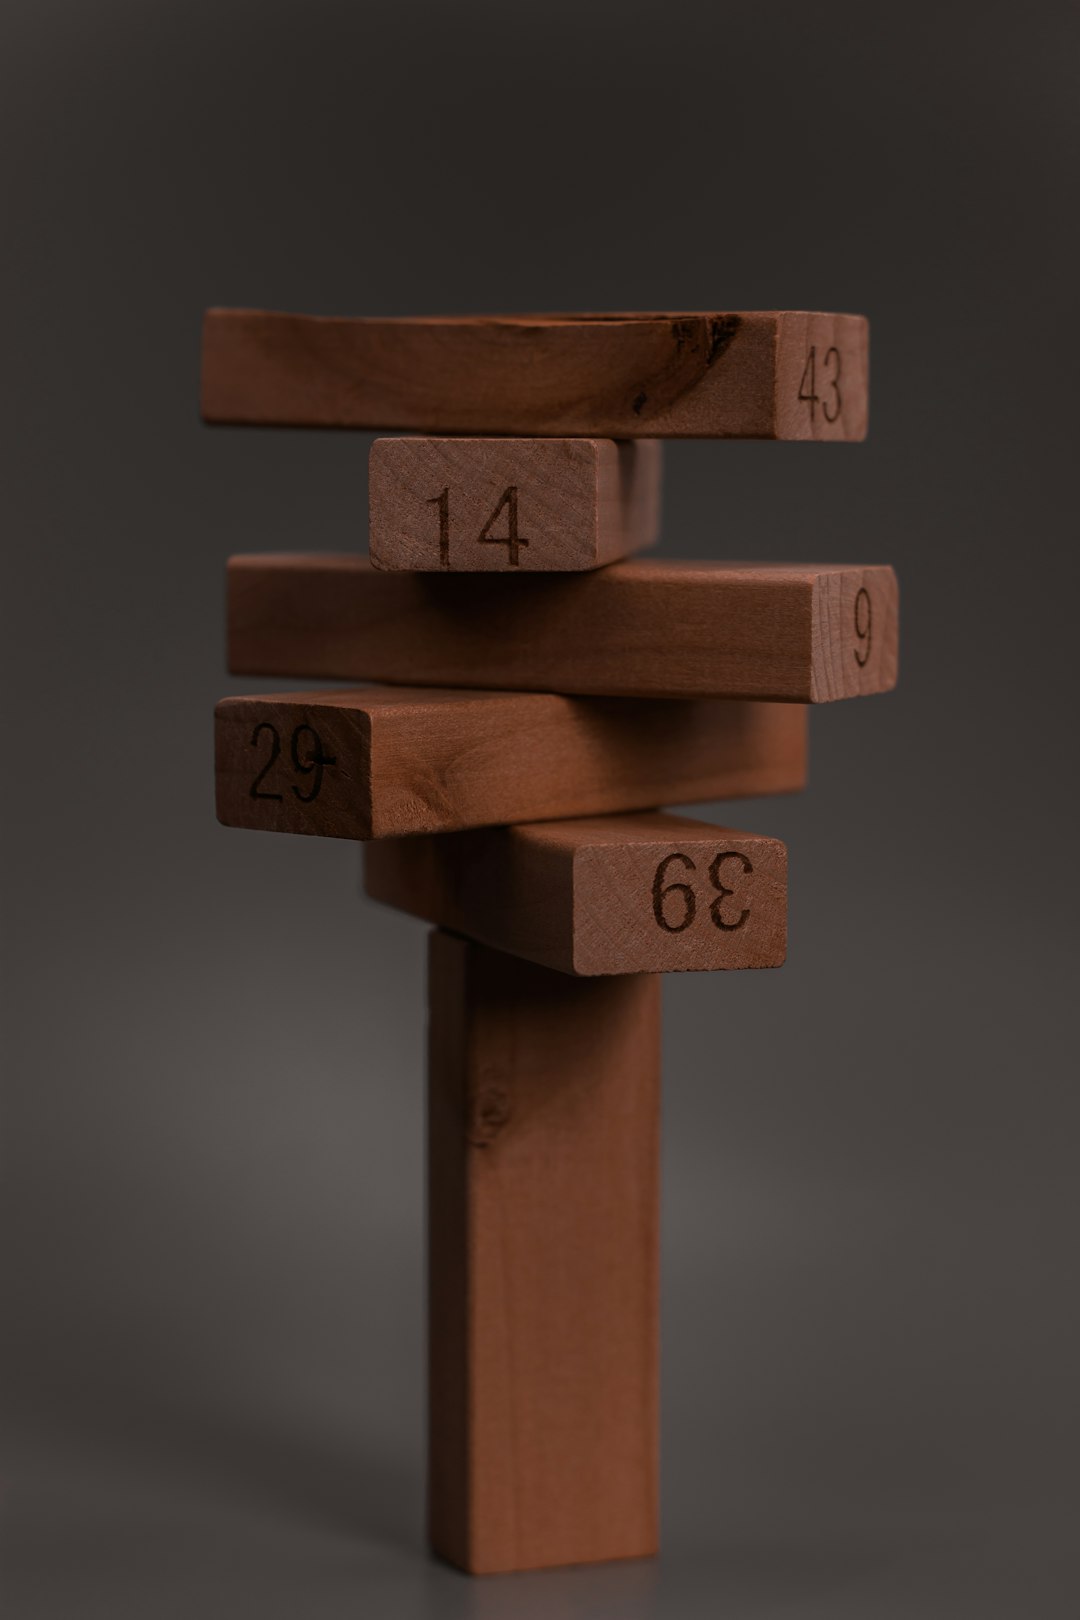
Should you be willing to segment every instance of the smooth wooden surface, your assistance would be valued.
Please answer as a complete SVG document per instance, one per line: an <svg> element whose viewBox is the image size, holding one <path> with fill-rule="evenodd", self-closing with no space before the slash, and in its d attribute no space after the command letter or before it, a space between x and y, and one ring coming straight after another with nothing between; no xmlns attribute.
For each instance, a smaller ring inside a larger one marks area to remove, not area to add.
<svg viewBox="0 0 1080 1620"><path fill-rule="evenodd" d="M898 596L895 574L889 567L829 566L627 561L585 575L469 578L383 572L355 555L274 555L233 557L229 566L228 632L230 669L237 674L643 697L729 697L819 702L889 690L896 681Z"/></svg>
<svg viewBox="0 0 1080 1620"><path fill-rule="evenodd" d="M548 822L379 841L365 845L366 890L372 898L499 949L565 972L583 976L777 967L785 958L787 914L787 854L781 841L679 816L654 812Z"/></svg>
<svg viewBox="0 0 1080 1620"><path fill-rule="evenodd" d="M654 544L658 534L662 445L653 440L404 437L378 439L371 449L369 466L370 560L379 568L433 572L493 572L580 571L602 566Z"/></svg>
<svg viewBox="0 0 1080 1620"><path fill-rule="evenodd" d="M582 982L442 933L432 934L429 961L429 1532L434 1551L466 1571L486 1573L650 1555L658 1540L658 1116L660 1065L660 982L649 975Z"/></svg>
<svg viewBox="0 0 1080 1620"><path fill-rule="evenodd" d="M215 710L217 814L225 825L271 831L364 839L648 808L664 802L676 804L795 791L806 784L807 712L805 706L724 700L671 701L560 697L550 694L372 687L339 692L321 691L229 698Z"/></svg>
<svg viewBox="0 0 1080 1620"><path fill-rule="evenodd" d="M855 441L865 437L867 417L868 324L862 316L796 312L541 315L400 319L319 318L264 311L213 309L204 317L201 408L207 422L409 430L445 434L635 437L736 437Z"/></svg>

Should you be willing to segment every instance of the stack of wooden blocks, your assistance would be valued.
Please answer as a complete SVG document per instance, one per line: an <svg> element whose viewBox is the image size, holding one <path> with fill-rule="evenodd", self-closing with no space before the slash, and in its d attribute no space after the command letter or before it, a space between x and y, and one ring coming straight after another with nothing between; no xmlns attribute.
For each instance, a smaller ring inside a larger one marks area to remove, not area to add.
<svg viewBox="0 0 1080 1620"><path fill-rule="evenodd" d="M370 561L358 554L241 556L229 564L229 668L237 674L383 684L228 699L216 709L219 819L231 826L366 840L367 893L429 922L429 1535L435 1552L470 1572L506 1571L652 1554L658 1537L658 1125L661 973L780 966L786 950L786 848L774 838L665 813L658 806L793 791L805 783L807 704L886 691L896 678L897 588L889 567L622 561L657 538L662 437L861 440L867 421L867 325L861 317L797 313L360 320L212 310L204 324L203 413L208 422L392 430L412 436L377 439L370 460Z"/></svg>

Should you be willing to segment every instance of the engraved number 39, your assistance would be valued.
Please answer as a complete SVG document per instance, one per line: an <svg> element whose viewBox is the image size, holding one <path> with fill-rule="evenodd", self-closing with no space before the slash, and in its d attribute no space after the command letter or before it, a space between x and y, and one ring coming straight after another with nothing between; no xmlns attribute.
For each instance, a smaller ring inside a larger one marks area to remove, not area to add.
<svg viewBox="0 0 1080 1620"><path fill-rule="evenodd" d="M681 863L682 871L696 872L695 861L683 852L673 852L659 863L652 883L652 899L655 921L667 933L681 933L691 926L697 914L697 899L694 889L688 882L668 881L668 874L674 863ZM716 853L709 867L709 880L717 894L710 904L710 914L713 925L722 931L735 931L745 924L750 914L749 907L743 908L734 920L724 915L724 902L735 894L735 890L725 885L721 874L724 863L731 861L739 862L745 875L753 872L753 865L743 853L732 849ZM680 897L678 902L667 903L673 894ZM681 907L681 913L676 910L676 904Z"/></svg>

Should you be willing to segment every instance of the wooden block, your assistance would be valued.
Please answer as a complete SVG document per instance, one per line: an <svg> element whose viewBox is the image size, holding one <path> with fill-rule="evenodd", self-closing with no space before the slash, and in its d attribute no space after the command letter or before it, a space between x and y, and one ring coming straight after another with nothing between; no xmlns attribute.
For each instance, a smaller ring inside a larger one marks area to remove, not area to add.
<svg viewBox="0 0 1080 1620"><path fill-rule="evenodd" d="M660 982L651 975L578 981L437 931L431 936L429 964L429 1533L435 1552L470 1573L487 1573L651 1555L658 1543L658 1253Z"/></svg>
<svg viewBox="0 0 1080 1620"><path fill-rule="evenodd" d="M635 437L736 437L812 440L859 440L865 437L867 420L868 324L862 316L796 312L479 316L420 319L321 318L262 311L214 309L204 317L202 362L202 412L206 422L409 430L439 434Z"/></svg>
<svg viewBox="0 0 1080 1620"><path fill-rule="evenodd" d="M365 848L366 890L372 898L494 947L564 972L583 976L774 967L782 965L786 952L787 856L781 841L668 814L655 812L529 824L375 842Z"/></svg>
<svg viewBox="0 0 1080 1620"><path fill-rule="evenodd" d="M374 569L359 556L274 555L233 557L229 566L228 628L230 669L239 674L641 697L728 697L819 702L889 690L896 681L898 591L891 568L630 561L576 576L538 575L519 579L390 573Z"/></svg>
<svg viewBox="0 0 1080 1620"><path fill-rule="evenodd" d="M795 791L806 783L807 710L801 705L705 700L674 704L664 700L578 699L545 694L375 687L342 692L323 691L229 698L215 710L217 813L226 826L363 839L631 810L668 802L679 803Z"/></svg>
<svg viewBox="0 0 1080 1620"><path fill-rule="evenodd" d="M371 449L369 468L371 561L379 568L427 572L580 571L599 567L655 543L659 526L661 446L656 440L455 438L379 438Z"/></svg>

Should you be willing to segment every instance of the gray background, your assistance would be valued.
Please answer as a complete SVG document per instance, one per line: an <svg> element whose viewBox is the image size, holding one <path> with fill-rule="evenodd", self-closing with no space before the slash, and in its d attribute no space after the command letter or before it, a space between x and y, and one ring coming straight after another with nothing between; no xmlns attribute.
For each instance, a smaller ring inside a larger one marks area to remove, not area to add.
<svg viewBox="0 0 1080 1620"><path fill-rule="evenodd" d="M5 653L10 661L3 784L8 1024L5 1331L12 1409L4 1599L13 1620L402 1617L1074 1616L1077 1611L1076 1081L1070 1060L1075 771L1067 691L1076 627L1075 14L1069 5L774 6L276 3L272 0L7 0L0 67L4 173ZM664 1553L658 1564L473 1582L426 1561L422 1541L422 927L360 901L351 845L223 831L213 821L209 717L216 697L259 685L223 676L222 567L230 551L360 547L365 537L367 436L202 430L196 411L199 315L208 302L359 313L581 308L817 308L867 311L873 322L873 430L865 447L676 444L667 456L666 554L895 563L903 586L901 687L895 694L814 712L812 786L803 798L739 805L729 819L789 841L792 873L790 962L781 973L670 979L665 990Z"/></svg>

